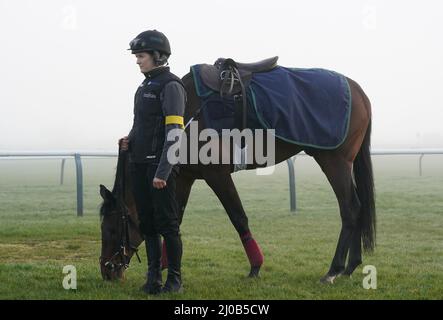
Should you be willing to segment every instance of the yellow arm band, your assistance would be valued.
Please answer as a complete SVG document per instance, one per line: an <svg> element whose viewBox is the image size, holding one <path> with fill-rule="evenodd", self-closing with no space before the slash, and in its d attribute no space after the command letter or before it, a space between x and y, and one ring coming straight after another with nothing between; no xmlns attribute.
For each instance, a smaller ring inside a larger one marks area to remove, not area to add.
<svg viewBox="0 0 443 320"><path fill-rule="evenodd" d="M182 129L184 126L184 120L182 116L178 116L173 115L169 116L166 116L165 119L165 125L172 124L179 124L181 127Z"/></svg>

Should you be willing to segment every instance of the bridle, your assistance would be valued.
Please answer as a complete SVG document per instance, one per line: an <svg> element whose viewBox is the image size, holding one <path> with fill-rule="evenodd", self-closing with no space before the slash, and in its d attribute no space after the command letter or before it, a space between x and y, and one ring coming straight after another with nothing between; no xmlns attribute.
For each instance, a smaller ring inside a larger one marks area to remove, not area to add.
<svg viewBox="0 0 443 320"><path fill-rule="evenodd" d="M119 249L108 259L104 260L102 256L99 259L100 264L101 264L108 269L113 272L121 270L123 268L126 270L129 266L130 259L129 250L131 250L136 256L139 262L142 263L138 253L138 248L132 245L131 244L129 238L129 222L133 223L128 214L126 205L122 204L120 206L123 213L121 217L123 226L122 231ZM115 262L116 257L121 257L120 262Z"/></svg>
<svg viewBox="0 0 443 320"><path fill-rule="evenodd" d="M99 259L100 264L112 272L119 271L123 268L126 270L129 266L130 259L129 250L131 250L136 256L139 262L142 263L138 253L138 248L130 244L129 229L129 222L136 225L131 219L128 213L128 209L124 201L125 197L125 189L126 185L125 176L125 164L127 156L125 151L121 151L119 145L119 158L117 168L117 170L121 177L119 186L120 188L119 196L117 202L119 205L122 213L121 217L122 223L122 229L119 249L106 261L101 255ZM121 262L118 263L113 261L119 256Z"/></svg>

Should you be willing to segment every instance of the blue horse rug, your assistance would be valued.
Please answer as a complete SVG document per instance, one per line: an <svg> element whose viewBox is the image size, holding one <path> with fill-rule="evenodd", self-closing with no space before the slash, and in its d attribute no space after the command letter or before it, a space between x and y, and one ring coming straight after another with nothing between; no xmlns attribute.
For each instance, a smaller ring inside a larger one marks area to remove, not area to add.
<svg viewBox="0 0 443 320"><path fill-rule="evenodd" d="M248 104L248 127L253 128L274 129L276 137L291 143L322 149L334 149L342 144L348 133L351 109L351 93L346 77L336 72L317 68L313 69L287 68L278 66L270 71L253 74L251 82L246 89ZM202 100L202 112L208 127L214 128L220 132L222 128L234 129L234 111L236 106L234 101L220 97L218 92L214 92L204 84L199 75L199 64L191 67L197 94Z"/></svg>

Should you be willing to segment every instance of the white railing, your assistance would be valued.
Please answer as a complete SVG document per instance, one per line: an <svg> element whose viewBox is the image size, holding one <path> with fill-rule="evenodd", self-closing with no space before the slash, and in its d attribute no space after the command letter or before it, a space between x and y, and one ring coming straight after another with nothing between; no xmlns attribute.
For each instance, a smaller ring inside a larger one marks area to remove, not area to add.
<svg viewBox="0 0 443 320"><path fill-rule="evenodd" d="M62 159L60 179L60 184L63 184L65 159L74 157L76 166L77 201L77 216L83 216L83 178L81 157L96 158L116 157L118 152L104 151L59 152L57 151L0 151L0 159L30 159L35 158L39 159L46 158L55 159ZM443 149L381 149L377 150L372 150L371 155L419 155L419 175L422 176L422 160L425 155L434 155L443 154ZM286 160L288 166L290 195L290 210L295 213L296 210L296 197L295 174L293 159L296 157ZM299 155L305 156L305 153L300 153Z"/></svg>

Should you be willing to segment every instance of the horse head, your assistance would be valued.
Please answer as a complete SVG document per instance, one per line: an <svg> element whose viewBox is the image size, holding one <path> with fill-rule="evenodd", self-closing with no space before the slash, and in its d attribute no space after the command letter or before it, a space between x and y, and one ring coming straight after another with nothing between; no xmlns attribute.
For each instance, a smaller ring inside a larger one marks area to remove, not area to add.
<svg viewBox="0 0 443 320"><path fill-rule="evenodd" d="M107 189L104 185L100 185L100 195L104 199L100 209L101 225L101 255L99 259L101 273L104 280L124 279L124 272L129 266L131 258L135 253L140 261L137 251L137 247L143 242L143 238L139 230L139 224L138 217L130 188L126 185L128 181L124 178L127 174L126 165L126 155L119 154L116 177L114 187L112 192Z"/></svg>

